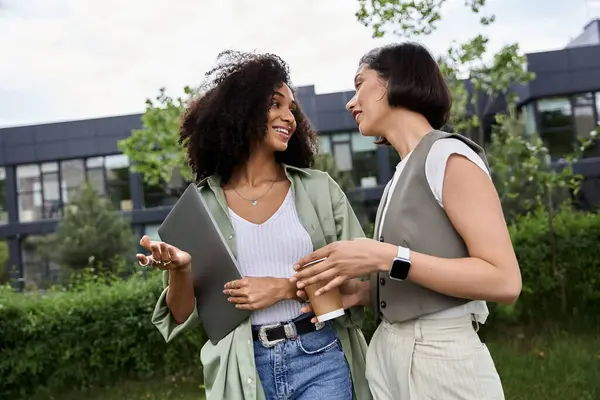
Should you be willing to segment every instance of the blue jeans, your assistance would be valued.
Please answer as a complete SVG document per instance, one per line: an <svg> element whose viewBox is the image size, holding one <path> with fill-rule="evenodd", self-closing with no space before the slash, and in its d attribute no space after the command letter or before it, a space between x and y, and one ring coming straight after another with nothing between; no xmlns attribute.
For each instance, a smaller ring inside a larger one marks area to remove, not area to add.
<svg viewBox="0 0 600 400"><path fill-rule="evenodd" d="M353 391L350 370L336 333L330 321L323 328L280 343L271 348L265 348L258 340L254 341L255 363L267 400L352 400Z"/></svg>

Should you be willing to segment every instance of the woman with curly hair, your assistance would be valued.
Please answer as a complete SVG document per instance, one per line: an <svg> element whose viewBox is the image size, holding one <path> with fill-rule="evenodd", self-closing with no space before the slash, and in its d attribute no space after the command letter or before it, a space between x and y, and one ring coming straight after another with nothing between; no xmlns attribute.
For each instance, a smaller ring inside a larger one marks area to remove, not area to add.
<svg viewBox="0 0 600 400"><path fill-rule="evenodd" d="M326 173L309 169L315 156L317 137L295 98L286 64L276 55L229 52L220 53L218 66L207 73L208 81L200 97L191 104L182 118L179 142L186 148L189 163L199 183L198 187L238 263L243 278L226 284L223 293L238 308L252 311L251 317L215 345L207 341L201 352L207 399L314 399L343 400L372 398L364 375L366 343L361 331L362 308L351 308L341 317L323 324L312 324L310 315L303 315L301 310L305 294L288 281L297 259L331 242L364 236L362 230L342 190ZM140 243L152 253L152 259L168 263L163 274L165 288L156 306L153 321L167 341L198 323L191 271L192 256L164 242L151 242L145 235ZM258 334L262 326L278 326L265 330L267 339ZM139 262L148 263L148 257L138 253ZM348 299L357 293L346 292L344 298ZM293 336L285 326L295 328ZM284 339L275 344L268 341Z"/></svg>

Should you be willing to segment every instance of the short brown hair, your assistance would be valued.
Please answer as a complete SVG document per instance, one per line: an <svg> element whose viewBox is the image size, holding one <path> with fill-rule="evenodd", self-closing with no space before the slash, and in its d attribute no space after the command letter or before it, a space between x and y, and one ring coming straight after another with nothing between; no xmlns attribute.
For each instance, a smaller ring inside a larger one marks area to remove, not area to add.
<svg viewBox="0 0 600 400"><path fill-rule="evenodd" d="M439 66L429 51L423 46L417 43L407 42L375 48L361 58L359 65L366 65L377 72L387 83L387 97L390 107L401 107L423 115L434 129L440 129L445 126L448 121L452 104L452 97ZM375 143L389 145L386 139L382 138Z"/></svg>

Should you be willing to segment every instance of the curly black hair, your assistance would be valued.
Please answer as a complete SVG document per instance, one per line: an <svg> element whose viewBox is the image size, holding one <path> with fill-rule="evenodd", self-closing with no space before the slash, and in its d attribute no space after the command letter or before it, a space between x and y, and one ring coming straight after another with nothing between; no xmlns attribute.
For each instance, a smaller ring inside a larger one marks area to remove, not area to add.
<svg viewBox="0 0 600 400"><path fill-rule="evenodd" d="M206 73L206 80L200 91L201 95L193 101L184 114L181 121L179 143L185 147L189 164L198 181L214 174L218 175L224 183L228 181L235 169L244 165L248 161L252 146L263 141L267 131L268 114L274 90L284 83L291 87L288 65L280 58L272 54L259 54L227 50L217 56L217 66ZM275 153L276 161L301 168L310 167L313 163L317 148L317 136L310 123L298 105L293 114L297 124L296 131L289 140L287 151Z"/></svg>

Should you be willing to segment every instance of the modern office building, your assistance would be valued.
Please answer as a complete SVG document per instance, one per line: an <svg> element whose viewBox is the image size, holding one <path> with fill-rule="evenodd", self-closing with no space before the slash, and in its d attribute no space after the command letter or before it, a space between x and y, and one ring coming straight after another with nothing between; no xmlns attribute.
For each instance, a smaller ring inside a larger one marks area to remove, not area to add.
<svg viewBox="0 0 600 400"><path fill-rule="evenodd" d="M44 281L55 279L58 270L37 256L35 237L55 232L63 210L84 180L89 179L101 194L107 195L118 209L129 217L137 234L147 233L153 236L176 198L170 194L167 186L149 188L137 174L130 172L127 158L118 152L117 141L129 136L131 131L141 127L140 115L121 116L0 129L0 240L7 244L9 252L10 280L16 282L43 285ZM586 137L600 122L600 20L595 20L586 26L583 34L562 50L528 54L528 69L536 73L536 79L518 90L520 95L520 108L526 118L528 130L538 132L547 142L553 156L557 157L571 149L576 137ZM374 145L370 139L361 136L352 117L344 108L354 92L316 94L313 86L298 88L297 97L320 134L321 152L333 154L338 169L346 174L348 196L363 220L371 222L384 185L390 179L399 156L387 147ZM584 206L589 209L600 203L600 147L595 147L576 167L586 178L583 190ZM499 100L489 111L488 122L503 106Z"/></svg>

